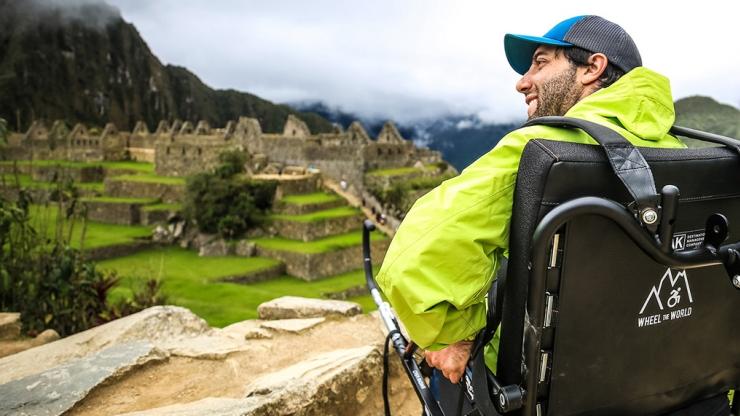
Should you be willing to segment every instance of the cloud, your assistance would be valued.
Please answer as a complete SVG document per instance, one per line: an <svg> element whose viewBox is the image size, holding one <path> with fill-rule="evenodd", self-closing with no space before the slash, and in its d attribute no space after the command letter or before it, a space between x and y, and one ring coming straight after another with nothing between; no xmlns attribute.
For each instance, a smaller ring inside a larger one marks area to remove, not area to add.
<svg viewBox="0 0 740 416"><path fill-rule="evenodd" d="M54 24L58 23L65 24L72 22L80 24L86 27L97 29L105 28L108 24L116 19L120 18L120 11L116 8L108 4L101 0L23 0L19 1L12 1L8 7L11 7L15 13L27 14L36 17L35 21L39 24Z"/></svg>
<svg viewBox="0 0 740 416"><path fill-rule="evenodd" d="M740 63L740 55L730 53L734 46L721 40L734 38L734 14L725 9L731 6L717 0L706 0L697 5L671 5L671 19L654 17L665 15L665 4L626 0L616 7L612 4L577 1L562 3L531 1L527 5L476 0L456 2L425 0L357 2L319 0L313 1L245 2L241 1L111 0L123 13L124 18L135 24L156 55L166 62L188 67L212 87L245 90L278 102L317 100L365 116L408 121L451 114L474 114L484 122L519 120L525 113L524 100L513 88L518 76L511 70L504 56L502 38L506 32L542 34L560 20L570 16L591 13L616 21L629 31L639 46L646 65L671 77L676 95L706 94L735 105L740 97L740 87L735 72Z"/></svg>

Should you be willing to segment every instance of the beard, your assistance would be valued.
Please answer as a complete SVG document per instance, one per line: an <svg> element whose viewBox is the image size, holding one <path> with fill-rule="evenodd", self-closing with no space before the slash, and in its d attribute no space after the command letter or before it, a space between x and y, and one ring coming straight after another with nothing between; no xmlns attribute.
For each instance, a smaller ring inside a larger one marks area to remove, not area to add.
<svg viewBox="0 0 740 416"><path fill-rule="evenodd" d="M546 116L562 116L574 105L578 102L582 91L578 87L576 80L576 70L573 66L542 84L538 92L538 100L537 107L528 120L539 117Z"/></svg>

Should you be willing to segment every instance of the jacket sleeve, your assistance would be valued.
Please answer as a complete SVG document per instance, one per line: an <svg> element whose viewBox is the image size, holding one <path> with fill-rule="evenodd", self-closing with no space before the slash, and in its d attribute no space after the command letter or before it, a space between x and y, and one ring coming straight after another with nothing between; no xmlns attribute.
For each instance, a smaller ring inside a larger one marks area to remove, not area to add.
<svg viewBox="0 0 740 416"><path fill-rule="evenodd" d="M515 131L504 137L495 148L472 164L458 176L448 180L419 199L408 213L394 237L377 278L378 284L392 305L412 340L423 348L435 350L472 336L485 326L486 292L495 275L500 256L508 256L508 240L514 188L519 161L527 138Z"/></svg>

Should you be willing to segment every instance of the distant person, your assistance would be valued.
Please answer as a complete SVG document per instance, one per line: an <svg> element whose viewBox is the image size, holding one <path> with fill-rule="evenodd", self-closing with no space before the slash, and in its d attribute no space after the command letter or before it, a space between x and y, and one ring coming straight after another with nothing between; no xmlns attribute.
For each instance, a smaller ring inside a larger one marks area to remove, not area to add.
<svg viewBox="0 0 740 416"><path fill-rule="evenodd" d="M510 223L515 183L521 155L529 139L542 138L579 143L597 144L583 131L541 126L519 128L505 136L495 147L454 178L445 182L418 200L407 214L390 246L377 279L379 285L397 312L413 341L426 350L426 361L453 383L459 382L469 357L473 338L486 324L485 295L503 258L508 256ZM507 34L504 38L505 53L511 67L522 76L516 84L516 90L523 95L529 119L542 116L566 116L592 121L613 129L636 146L674 148L684 147L681 141L669 134L675 115L668 78L642 66L641 56L631 37L618 25L597 16L577 16L559 23L542 37ZM487 350L486 363L495 370L498 335Z"/></svg>
<svg viewBox="0 0 740 416"><path fill-rule="evenodd" d="M346 191L348 187L348 184L343 178L340 182L340 188L344 191Z"/></svg>

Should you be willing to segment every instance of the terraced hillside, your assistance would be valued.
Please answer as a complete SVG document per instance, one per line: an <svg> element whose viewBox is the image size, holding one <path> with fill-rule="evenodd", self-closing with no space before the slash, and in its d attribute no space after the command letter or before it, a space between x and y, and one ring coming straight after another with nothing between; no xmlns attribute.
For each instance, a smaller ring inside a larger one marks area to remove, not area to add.
<svg viewBox="0 0 740 416"><path fill-rule="evenodd" d="M231 254L200 256L196 246L188 249L177 246L156 244L151 237L155 227L166 223L167 219L181 210L185 179L155 175L151 164L136 162L112 162L89 163L54 161L35 162L0 162L1 188L5 194L12 194L20 186L35 191L36 204L32 213L37 224L54 224L60 208L54 197L64 181L72 181L81 193L80 201L88 210L84 228L78 223L71 228L74 245L98 261L99 269L115 271L122 279L111 295L112 299L129 296L149 278L159 278L170 303L187 307L204 317L211 325L220 326L256 317L256 306L265 301L285 295L346 299L358 301L367 311L375 307L365 292L361 260L361 225L364 215L360 209L349 205L347 200L323 187L319 175L273 175L255 178L279 182L273 213L266 218L264 235L246 240L227 242ZM388 237L375 233L374 257L379 262L389 242Z"/></svg>

